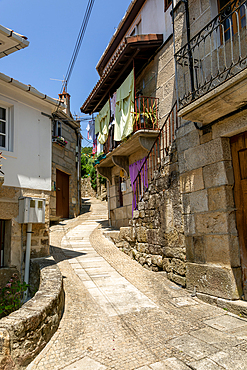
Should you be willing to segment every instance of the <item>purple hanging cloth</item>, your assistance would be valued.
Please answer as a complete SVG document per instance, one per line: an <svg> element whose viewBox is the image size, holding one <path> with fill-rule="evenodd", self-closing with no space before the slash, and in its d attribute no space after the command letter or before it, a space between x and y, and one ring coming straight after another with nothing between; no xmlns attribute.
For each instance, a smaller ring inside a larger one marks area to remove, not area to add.
<svg viewBox="0 0 247 370"><path fill-rule="evenodd" d="M134 183L135 180L142 166L146 159L146 157L144 157L144 158L136 162L135 162L129 166L129 170L131 183L132 187L133 194L132 207L132 215L133 217L133 212L135 209L137 205L136 192L136 183ZM141 180L144 186L144 188L145 190L148 186L147 166L147 161L144 165L144 166L141 173Z"/></svg>

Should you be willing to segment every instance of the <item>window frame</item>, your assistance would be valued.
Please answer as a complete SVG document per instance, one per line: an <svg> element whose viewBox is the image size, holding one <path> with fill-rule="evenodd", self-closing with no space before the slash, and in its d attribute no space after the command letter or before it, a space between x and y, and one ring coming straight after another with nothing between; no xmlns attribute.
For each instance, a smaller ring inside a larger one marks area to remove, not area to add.
<svg viewBox="0 0 247 370"><path fill-rule="evenodd" d="M164 0L164 12L166 12L172 3L172 0Z"/></svg>
<svg viewBox="0 0 247 370"><path fill-rule="evenodd" d="M5 146L1 146L0 144L0 150L3 150L8 151L9 149L9 108L6 106L2 104L0 104L0 108L4 109L5 111L5 120L1 119L0 120L0 124L1 126L1 122L5 122L5 132L0 132L0 136L4 136L5 138Z"/></svg>

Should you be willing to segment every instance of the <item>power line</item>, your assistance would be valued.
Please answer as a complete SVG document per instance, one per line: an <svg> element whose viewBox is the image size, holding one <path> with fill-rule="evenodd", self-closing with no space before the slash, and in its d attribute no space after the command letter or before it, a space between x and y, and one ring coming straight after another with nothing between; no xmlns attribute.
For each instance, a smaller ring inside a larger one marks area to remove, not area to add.
<svg viewBox="0 0 247 370"><path fill-rule="evenodd" d="M84 37L88 23L92 10L95 0L89 0L87 6L78 36L76 42L72 56L65 77L65 86L67 89L67 85L71 76L76 60L81 46L82 41Z"/></svg>

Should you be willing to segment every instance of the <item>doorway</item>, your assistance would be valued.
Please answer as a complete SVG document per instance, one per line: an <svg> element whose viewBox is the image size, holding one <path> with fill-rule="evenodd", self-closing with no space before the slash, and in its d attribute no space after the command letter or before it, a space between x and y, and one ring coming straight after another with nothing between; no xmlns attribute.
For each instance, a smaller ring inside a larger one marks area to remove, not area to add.
<svg viewBox="0 0 247 370"><path fill-rule="evenodd" d="M56 216L63 218L69 218L69 175L68 175L62 171L56 170Z"/></svg>
<svg viewBox="0 0 247 370"><path fill-rule="evenodd" d="M243 285L244 299L247 300L247 132L231 137L231 146L234 175L235 182L234 187L234 193L236 209L236 220L239 237L241 260L242 275Z"/></svg>

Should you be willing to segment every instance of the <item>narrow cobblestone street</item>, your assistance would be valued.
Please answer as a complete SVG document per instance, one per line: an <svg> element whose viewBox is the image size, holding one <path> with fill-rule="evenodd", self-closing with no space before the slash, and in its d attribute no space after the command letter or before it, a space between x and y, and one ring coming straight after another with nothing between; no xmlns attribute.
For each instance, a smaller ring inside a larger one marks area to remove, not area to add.
<svg viewBox="0 0 247 370"><path fill-rule="evenodd" d="M200 370L208 369L213 370L247 370L247 320L202 302L192 296L185 290L167 280L162 272L156 273L147 270L115 247L113 243L104 237L102 232L107 226L107 205L93 198L84 203L85 212L75 219L63 221L51 228L51 252L58 264L64 279L65 301L65 310L57 332L36 359L28 366L28 370L44 369L89 370L106 370L110 369L123 370L187 370L191 369Z"/></svg>

